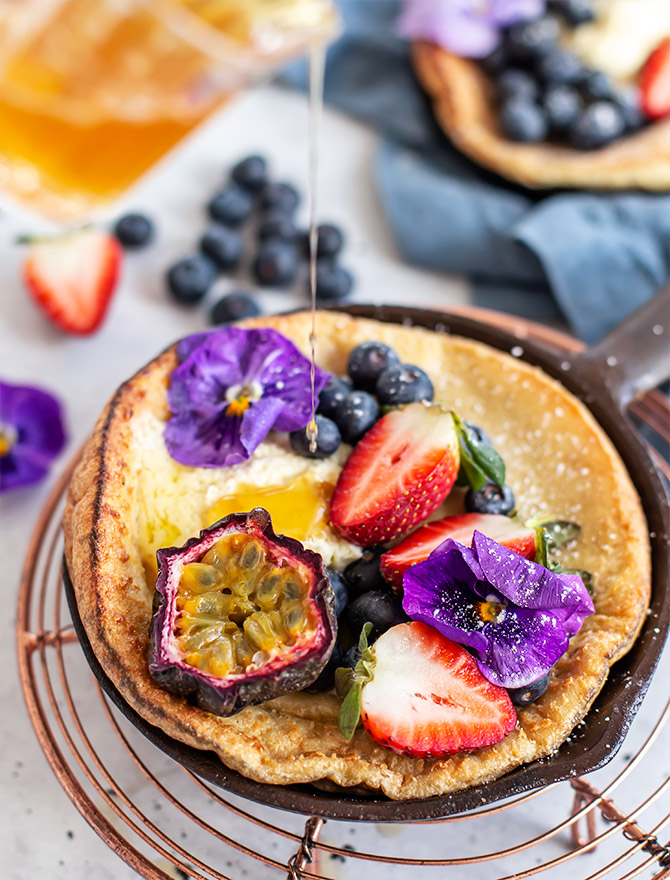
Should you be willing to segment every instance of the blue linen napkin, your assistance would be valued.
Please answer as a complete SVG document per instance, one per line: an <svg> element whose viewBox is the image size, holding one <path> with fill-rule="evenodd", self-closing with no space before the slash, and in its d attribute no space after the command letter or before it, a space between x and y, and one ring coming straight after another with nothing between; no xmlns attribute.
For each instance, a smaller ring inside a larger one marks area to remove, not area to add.
<svg viewBox="0 0 670 880"><path fill-rule="evenodd" d="M554 320L560 312L576 333L588 343L597 340L649 298L670 279L670 196L639 193L534 192L509 184L472 163L450 145L434 121L429 102L412 73L407 43L395 36L393 28L400 4L397 0L339 0L345 33L328 51L325 84L325 101L373 125L382 135L376 163L376 179L384 208L400 252L412 264L470 276L475 302L539 319ZM281 79L295 87L306 88L306 65L301 63L286 70Z"/></svg>

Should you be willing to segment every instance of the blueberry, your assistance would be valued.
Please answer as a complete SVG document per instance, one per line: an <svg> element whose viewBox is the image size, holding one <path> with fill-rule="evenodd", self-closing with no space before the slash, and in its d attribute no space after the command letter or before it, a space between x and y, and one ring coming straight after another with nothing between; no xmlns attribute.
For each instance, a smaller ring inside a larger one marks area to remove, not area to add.
<svg viewBox="0 0 670 880"><path fill-rule="evenodd" d="M549 672L524 687L514 688L508 688L507 690L513 705L523 707L531 704L541 697L546 691L548 687L550 679L550 674Z"/></svg>
<svg viewBox="0 0 670 880"><path fill-rule="evenodd" d="M566 22L573 27L593 21L595 18L595 12L593 4L593 0L548 0L548 5L550 9L560 15Z"/></svg>
<svg viewBox="0 0 670 880"><path fill-rule="evenodd" d="M152 222L149 218L142 214L136 213L130 213L121 217L116 223L114 229L114 235L125 249L138 249L149 243L153 237L154 233L154 227Z"/></svg>
<svg viewBox="0 0 670 880"><path fill-rule="evenodd" d="M624 133L625 125L623 114L613 103L606 101L598 101L587 107L571 127L569 134L571 144L576 148L586 150L595 149L605 146L618 138Z"/></svg>
<svg viewBox="0 0 670 880"><path fill-rule="evenodd" d="M586 70L580 81L580 87L586 98L597 101L610 99L612 97L614 90L611 80L604 72L597 70Z"/></svg>
<svg viewBox="0 0 670 880"><path fill-rule="evenodd" d="M298 192L295 187L289 184L281 182L275 183L268 183L265 187L262 192L260 203L262 209L269 211L277 210L287 214L292 214L298 206L300 199Z"/></svg>
<svg viewBox="0 0 670 880"><path fill-rule="evenodd" d="M334 302L343 300L350 294L353 287L353 277L349 271L327 259L319 259L317 263L316 280L316 300L323 302Z"/></svg>
<svg viewBox="0 0 670 880"><path fill-rule="evenodd" d="M577 90L567 85L557 85L547 89L543 99L543 107L546 114L551 132L555 134L563 134L574 124L582 111L583 105L582 98Z"/></svg>
<svg viewBox="0 0 670 880"><path fill-rule="evenodd" d="M346 612L346 618L353 636L357 641L364 624L369 621L372 623L372 629L368 637L368 643L372 643L388 629L407 620L407 616L403 610L401 600L396 596L384 590L374 590L365 593L353 600L349 605Z"/></svg>
<svg viewBox="0 0 670 880"><path fill-rule="evenodd" d="M328 576L335 600L335 613L338 618L347 605L349 600L349 595L347 586L343 578L339 573L332 569L327 569Z"/></svg>
<svg viewBox="0 0 670 880"><path fill-rule="evenodd" d="M571 85L580 82L584 76L584 67L581 61L575 54L563 49L553 49L537 61L535 69L539 77L546 83L554 85Z"/></svg>
<svg viewBox="0 0 670 880"><path fill-rule="evenodd" d="M210 312L210 324L217 325L259 315L262 312L256 302L247 294L243 292L233 292L223 297L215 303Z"/></svg>
<svg viewBox="0 0 670 880"><path fill-rule="evenodd" d="M468 438L472 443L492 447L492 441L486 432L479 426L471 422L466 421L465 423L467 430Z"/></svg>
<svg viewBox="0 0 670 880"><path fill-rule="evenodd" d="M212 224L205 232L200 240L200 249L207 256L221 269L228 270L236 267L240 261L243 249L242 238L237 231L221 224Z"/></svg>
<svg viewBox="0 0 670 880"><path fill-rule="evenodd" d="M295 279L298 271L298 259L295 247L291 243L275 240L264 242L252 264L252 271L259 284L263 286L288 287Z"/></svg>
<svg viewBox="0 0 670 880"><path fill-rule="evenodd" d="M497 47L487 56L481 60L482 67L488 74L499 74L506 66L508 62L507 53L503 44L499 43Z"/></svg>
<svg viewBox="0 0 670 880"><path fill-rule="evenodd" d="M398 356L394 350L386 344L375 341L366 341L356 346L349 354L347 365L347 371L353 382L355 387L364 390L374 392L379 377L386 368L400 364Z"/></svg>
<svg viewBox="0 0 670 880"><path fill-rule="evenodd" d="M560 31L558 22L552 15L545 15L535 19L517 22L509 27L505 36L505 47L511 57L524 61L542 56L552 49L558 39Z"/></svg>
<svg viewBox="0 0 670 880"><path fill-rule="evenodd" d="M381 572L380 558L385 548L378 547L364 549L361 557L348 565L343 572L343 576L349 588L349 595L354 598L372 590L379 590L385 587L386 583Z"/></svg>
<svg viewBox="0 0 670 880"><path fill-rule="evenodd" d="M314 459L324 459L333 454L339 447L342 439L337 425L330 419L322 415L316 415L315 420L317 428L316 449L312 452L305 428L290 432L289 437L292 449L301 456Z"/></svg>
<svg viewBox="0 0 670 880"><path fill-rule="evenodd" d="M376 388L376 394L380 406L399 406L410 403L423 400L431 402L434 397L434 387L428 375L420 368L411 364L402 364L388 367L380 374Z"/></svg>
<svg viewBox="0 0 670 880"><path fill-rule="evenodd" d="M360 652L357 644L350 646L344 653L342 662L342 666L353 670L360 658Z"/></svg>
<svg viewBox="0 0 670 880"><path fill-rule="evenodd" d="M329 418L334 418L338 408L345 398L353 389L351 382L347 379L336 376L331 376L326 385L319 395L318 412Z"/></svg>
<svg viewBox="0 0 670 880"><path fill-rule="evenodd" d="M237 227L249 217L253 206L252 197L244 190L235 184L230 184L217 193L208 204L207 209L210 217L220 223L230 226Z"/></svg>
<svg viewBox="0 0 670 880"><path fill-rule="evenodd" d="M340 228L333 224L319 224L318 230L317 257L335 257L341 251L344 241L344 237ZM300 238L303 252L305 256L310 256L309 231L303 231Z"/></svg>
<svg viewBox="0 0 670 880"><path fill-rule="evenodd" d="M237 163L232 169L231 174L232 179L241 187L249 192L256 193L264 187L267 181L268 171L266 159L258 155L251 155Z"/></svg>
<svg viewBox="0 0 670 880"><path fill-rule="evenodd" d="M258 230L257 234L259 241L264 241L273 239L277 239L290 242L294 242L296 234L296 230L295 225L290 215L284 212L277 210L273 210L267 214L260 224Z"/></svg>
<svg viewBox="0 0 670 880"><path fill-rule="evenodd" d="M316 693L330 690L334 685L334 681L335 671L344 664L344 653L340 642L336 641L331 654L324 668L314 682L304 689L310 693Z"/></svg>
<svg viewBox="0 0 670 880"><path fill-rule="evenodd" d="M626 131L632 132L637 130L643 126L645 122L645 117L641 107L639 89L635 86L624 86L616 90L613 95L612 100L619 109L623 117Z"/></svg>
<svg viewBox="0 0 670 880"><path fill-rule="evenodd" d="M521 142L536 142L545 140L549 129L546 116L539 106L522 97L512 97L502 105L500 112L500 122L503 133L511 140Z"/></svg>
<svg viewBox="0 0 670 880"><path fill-rule="evenodd" d="M215 265L208 257L197 255L182 259L176 263L168 270L167 279L168 288L174 299L183 304L194 304L202 300L216 278L217 270Z"/></svg>
<svg viewBox="0 0 670 880"><path fill-rule="evenodd" d="M510 68L501 73L496 82L498 101L502 103L513 97L522 97L532 101L536 100L539 95L539 90L538 83L529 72L515 68Z"/></svg>
<svg viewBox="0 0 670 880"><path fill-rule="evenodd" d="M375 398L370 394L364 391L354 391L347 395L337 410L335 419L343 440L352 445L356 444L375 423L379 416L379 407Z"/></svg>
<svg viewBox="0 0 670 880"><path fill-rule="evenodd" d="M476 490L470 488L466 494L464 500L466 511L472 513L507 515L512 512L515 506L515 498L511 489L506 483L502 488L493 483L488 483L480 489Z"/></svg>

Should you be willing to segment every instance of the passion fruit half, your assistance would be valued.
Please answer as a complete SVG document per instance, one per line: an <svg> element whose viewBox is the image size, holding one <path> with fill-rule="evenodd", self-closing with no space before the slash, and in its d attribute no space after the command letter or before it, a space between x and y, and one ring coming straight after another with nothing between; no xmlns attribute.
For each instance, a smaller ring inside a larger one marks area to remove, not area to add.
<svg viewBox="0 0 670 880"><path fill-rule="evenodd" d="M150 638L149 668L154 680L171 692L194 699L203 709L225 717L236 713L246 706L263 702L285 693L304 689L316 679L329 659L337 634L333 592L320 555L304 548L296 539L274 534L269 513L261 507L250 512L230 514L181 546L157 550L158 573Z"/></svg>

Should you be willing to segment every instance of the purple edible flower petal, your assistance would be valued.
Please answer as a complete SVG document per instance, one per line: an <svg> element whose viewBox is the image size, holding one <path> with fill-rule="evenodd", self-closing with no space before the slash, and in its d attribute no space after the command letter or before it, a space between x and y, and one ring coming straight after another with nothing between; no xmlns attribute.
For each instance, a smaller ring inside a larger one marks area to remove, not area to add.
<svg viewBox="0 0 670 880"><path fill-rule="evenodd" d="M204 467L230 466L247 460L271 430L292 431L305 427L311 418L312 404L310 381L310 363L287 338L271 328L246 329L231 326L205 333L195 334L180 341L177 346L179 364L172 374L168 397L171 415L165 429L165 440L170 455L182 464ZM316 367L314 397L319 395L331 375Z"/></svg>
<svg viewBox="0 0 670 880"><path fill-rule="evenodd" d="M0 382L0 491L7 491L36 483L45 478L51 463L61 452L66 442L61 405L54 396L43 390L34 387L13 385Z"/></svg>
<svg viewBox="0 0 670 880"><path fill-rule="evenodd" d="M545 9L545 0L405 0L397 25L399 35L408 39L421 39L436 43L454 54L466 57L481 58L490 54L500 41L500 29L517 21L538 17Z"/></svg>
<svg viewBox="0 0 670 880"><path fill-rule="evenodd" d="M495 684L510 688L523 687L546 673L567 649L569 638L579 630L585 617L595 610L580 576L555 573L522 557L475 530L471 549L451 539L446 540L424 561L409 568L405 574L403 608L412 619L422 621L436 628L447 637L472 649L483 675Z"/></svg>

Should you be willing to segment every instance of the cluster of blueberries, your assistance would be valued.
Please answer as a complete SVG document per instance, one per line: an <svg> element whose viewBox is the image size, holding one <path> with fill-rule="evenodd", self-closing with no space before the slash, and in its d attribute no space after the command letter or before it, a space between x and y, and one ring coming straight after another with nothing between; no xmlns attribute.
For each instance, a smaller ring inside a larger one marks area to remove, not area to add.
<svg viewBox="0 0 670 880"><path fill-rule="evenodd" d="M634 87L617 87L604 72L588 68L576 55L558 46L562 19L567 26L575 26L591 21L595 16L592 0L548 0L548 12L535 19L520 21L505 29L500 45L482 62L483 67L495 79L501 129L509 139L521 142L537 142L549 139L565 142L577 149L587 150L599 148L643 126L647 121L640 107L638 90Z"/></svg>
<svg viewBox="0 0 670 880"><path fill-rule="evenodd" d="M318 434L316 448L312 451L304 429L289 434L292 447L298 454L312 458L325 458L336 452L342 440L354 446L376 422L385 408L395 407L422 400L432 401L434 394L432 382L425 372L413 364L402 364L396 352L384 343L369 340L357 346L350 352L347 366L348 378L333 376L320 394L316 418Z"/></svg>
<svg viewBox="0 0 670 880"><path fill-rule="evenodd" d="M229 182L213 196L206 208L212 222L201 237L199 243L200 253L183 258L170 267L167 274L168 289L173 298L182 304L196 304L202 300L221 272L232 272L239 268L244 256L244 242L241 229L252 218L257 220L256 235L258 247L250 266L251 277L260 287L288 288L295 283L301 272L301 264L309 258L309 233L297 229L294 216L301 197L294 186L285 182L270 181L266 158L254 154L241 160L232 169ZM344 242L342 231L333 224L321 224L318 229L316 296L319 301L331 303L345 299L353 288L353 276L336 261ZM231 292L212 307L210 318L214 325L260 314L260 308L248 291Z"/></svg>

